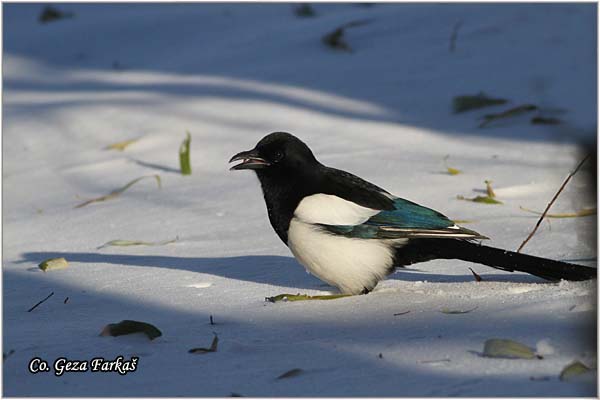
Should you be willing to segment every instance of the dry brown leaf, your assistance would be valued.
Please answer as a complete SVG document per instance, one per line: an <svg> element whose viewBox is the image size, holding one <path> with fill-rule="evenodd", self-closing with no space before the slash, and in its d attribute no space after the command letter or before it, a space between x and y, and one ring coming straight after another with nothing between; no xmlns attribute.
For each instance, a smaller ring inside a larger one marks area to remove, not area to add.
<svg viewBox="0 0 600 400"><path fill-rule="evenodd" d="M161 331L153 325L143 322L131 320L124 320L118 323L109 324L104 327L99 336L118 336L131 334L138 333L143 333L151 340L152 340L162 335Z"/></svg>
<svg viewBox="0 0 600 400"><path fill-rule="evenodd" d="M77 205L73 208L80 208L96 202L100 202L109 200L117 197L120 195L132 186L141 180L147 178L155 178L159 189L161 188L161 180L159 175L150 175L148 176L143 176L135 179L131 181L124 186L120 188L113 191L107 195L101 196L97 198L91 199Z"/></svg>

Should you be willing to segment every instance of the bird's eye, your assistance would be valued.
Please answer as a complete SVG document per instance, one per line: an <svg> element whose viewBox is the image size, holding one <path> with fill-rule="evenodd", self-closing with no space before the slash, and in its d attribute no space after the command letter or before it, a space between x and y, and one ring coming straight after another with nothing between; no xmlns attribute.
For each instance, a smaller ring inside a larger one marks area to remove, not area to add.
<svg viewBox="0 0 600 400"><path fill-rule="evenodd" d="M273 159L273 161L276 162L278 162L284 158L284 156L283 152L279 151L278 151L274 154Z"/></svg>

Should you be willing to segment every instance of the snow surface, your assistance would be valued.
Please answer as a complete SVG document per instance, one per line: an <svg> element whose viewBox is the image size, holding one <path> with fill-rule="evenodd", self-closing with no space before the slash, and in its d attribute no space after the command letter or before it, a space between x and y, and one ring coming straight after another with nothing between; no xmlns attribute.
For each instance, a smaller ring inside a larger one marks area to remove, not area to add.
<svg viewBox="0 0 600 400"><path fill-rule="evenodd" d="M596 371L570 383L557 379L562 367L577 359L596 369L596 281L552 284L523 274L513 274L459 261L432 261L395 273L368 295L328 301L267 304L263 298L283 293L326 294L332 289L305 272L270 228L256 178L245 172L228 172L227 160L233 153L251 148L263 135L280 129L294 133L307 142L322 162L358 174L395 194L433 208L492 238L490 245L515 250L538 219L518 208L543 209L566 175L582 157L576 142L594 137L596 124L596 4L390 4L367 7L356 4L316 4L316 18L296 18L290 4L156 4L152 5L60 4L59 9L75 12L75 17L46 24L36 22L42 4L4 4L3 181L3 352L15 351L3 363L4 396L228 396L233 393L249 396L592 396L596 395ZM595 266L596 217L546 220L524 250L528 253ZM552 110L566 123L559 127L530 125L526 116L477 129L482 115L505 110L504 106L454 115L449 107L453 96L480 92L511 99L511 106L530 102ZM51 362L61 356L80 360L140 356L138 370L125 376L112 373L29 374L26 366L35 355ZM486 338L510 338L537 349L545 358L532 360L491 359L480 356ZM578 172L551 211L572 212L597 203L589 192L590 172ZM125 319L147 321L164 333L152 342L140 336L98 337L104 325ZM370 22L347 30L346 38L354 52L335 51L324 46L319 38L340 25L358 19ZM135 178L159 173L164 187L145 179L114 200L73 209L83 199L104 195ZM177 151L187 129L192 133L192 176L179 175ZM456 195L479 196L490 178L502 205L488 205L456 200ZM96 247L115 239L159 241L177 238L177 243L153 247ZM66 257L69 268L43 273L36 265L49 257ZM189 348L209 346L215 331L220 339L216 353L188 354ZM123 152L103 150L107 144L142 137ZM464 172L455 176L446 175L442 158L449 154L448 164ZM455 52L448 51L452 29L460 20ZM282 380L276 377L296 367L305 373ZM51 292L55 295L31 312L26 310ZM445 314L440 311L475 309L467 314ZM482 276L484 282L475 283L468 266Z"/></svg>

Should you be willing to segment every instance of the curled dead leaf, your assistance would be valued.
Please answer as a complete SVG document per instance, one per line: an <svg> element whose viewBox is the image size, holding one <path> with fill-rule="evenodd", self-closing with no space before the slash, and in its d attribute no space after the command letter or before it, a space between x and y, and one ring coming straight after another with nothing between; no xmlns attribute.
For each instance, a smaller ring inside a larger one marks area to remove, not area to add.
<svg viewBox="0 0 600 400"><path fill-rule="evenodd" d="M148 323L138 321L130 320L124 320L118 323L109 324L104 327L99 336L118 336L131 334L138 333L143 333L151 340L152 340L162 335L161 331L153 325Z"/></svg>

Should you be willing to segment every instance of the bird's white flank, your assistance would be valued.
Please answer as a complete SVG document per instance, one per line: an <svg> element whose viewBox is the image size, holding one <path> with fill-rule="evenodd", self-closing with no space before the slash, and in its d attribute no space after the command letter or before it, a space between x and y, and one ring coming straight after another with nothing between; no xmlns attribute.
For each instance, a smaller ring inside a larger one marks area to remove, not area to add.
<svg viewBox="0 0 600 400"><path fill-rule="evenodd" d="M318 227L305 222L297 218L292 218L288 232L288 245L297 260L311 273L320 279L339 289L342 293L359 294L365 289L372 290L378 282L386 277L390 270L393 263L394 249L387 241L379 240L369 240L333 235L323 231ZM395 246L401 245L400 241L394 241Z"/></svg>

